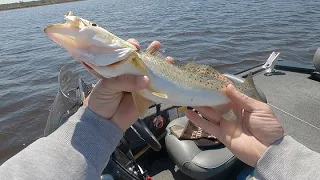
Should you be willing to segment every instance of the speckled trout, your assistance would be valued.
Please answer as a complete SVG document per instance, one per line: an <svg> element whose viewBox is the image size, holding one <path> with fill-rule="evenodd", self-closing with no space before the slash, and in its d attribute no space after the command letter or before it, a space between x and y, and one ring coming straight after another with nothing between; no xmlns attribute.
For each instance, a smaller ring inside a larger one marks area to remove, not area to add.
<svg viewBox="0 0 320 180"><path fill-rule="evenodd" d="M123 40L101 27L97 24L77 16L69 11L65 17L66 23L62 24L55 24L47 26L44 31L48 37L71 53L73 58L81 63L91 72L99 78L110 78L125 74L142 75L148 76L149 80L148 87L140 91L132 93L136 107L141 117L145 112L143 108L145 103L153 102L167 104L175 106L208 106L215 107L222 114L230 114L230 110L217 107L224 107L231 101L226 94L226 86L233 82L225 76L207 65L200 65L193 62L183 66L180 66L166 62L163 57L156 52L138 52L135 46ZM249 96L259 100L259 96L253 82L251 73L244 83L239 85L235 85L236 89Z"/></svg>

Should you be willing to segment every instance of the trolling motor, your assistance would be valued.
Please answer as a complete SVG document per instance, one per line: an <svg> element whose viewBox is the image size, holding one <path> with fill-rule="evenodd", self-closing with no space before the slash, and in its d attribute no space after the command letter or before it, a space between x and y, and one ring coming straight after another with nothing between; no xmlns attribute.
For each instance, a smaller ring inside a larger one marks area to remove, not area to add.
<svg viewBox="0 0 320 180"><path fill-rule="evenodd" d="M62 67L59 73L58 80L58 92L51 107L44 132L44 136L48 136L50 134L58 128L72 115L83 105L83 101L90 93L94 85L89 85L84 82L78 75L78 74L73 72L71 66L65 65L67 66Z"/></svg>

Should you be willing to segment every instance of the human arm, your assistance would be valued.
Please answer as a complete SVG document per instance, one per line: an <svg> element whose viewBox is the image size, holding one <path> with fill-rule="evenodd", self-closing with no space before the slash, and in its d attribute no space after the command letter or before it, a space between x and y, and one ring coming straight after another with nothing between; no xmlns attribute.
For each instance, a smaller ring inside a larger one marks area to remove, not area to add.
<svg viewBox="0 0 320 180"><path fill-rule="evenodd" d="M133 104L133 101L130 92L138 91L146 87L148 82L148 78L143 76L122 75L118 77L107 79L103 79L98 82L89 96L85 101L83 106L60 127L54 132L48 136L39 139L11 158L0 167L0 179L91 179L98 179L103 169L107 164L110 156L121 138L123 132L133 124L137 120L138 116ZM160 43L155 41L148 47L156 51L160 48ZM129 42L135 45L139 51L139 44L134 40L129 40ZM172 58L168 56L167 61L172 62Z"/></svg>
<svg viewBox="0 0 320 180"><path fill-rule="evenodd" d="M6 180L11 179L30 179L34 180L39 179L98 179L103 169L106 165L111 155L122 136L122 131L116 124L109 120L98 115L89 109L83 106L60 127L54 132L48 136L39 139L27 147L7 161L0 167L0 179Z"/></svg>
<svg viewBox="0 0 320 180"><path fill-rule="evenodd" d="M266 104L255 100L235 90L236 89L231 84L227 88L227 93L232 102L231 105L238 119L235 123L224 119L210 107L195 107L205 119L199 116L194 111L188 111L187 116L193 123L199 126L204 130L215 136L235 154L235 156L247 164L256 168L256 172L259 179L302 179L300 178L295 178L295 175L306 175L300 177L307 177L307 172L313 172L314 172L320 161L314 161L313 158L318 157L317 153L311 151L285 134L284 130L277 118L275 116L270 107ZM308 171L304 171L300 167L305 166L304 162L308 162L316 166L310 165ZM292 168L294 162L298 163ZM312 154L311 158L306 157ZM301 152L302 156L298 156ZM277 168L277 172L273 170Z"/></svg>
<svg viewBox="0 0 320 180"><path fill-rule="evenodd" d="M309 149L289 136L288 135L278 140L269 147L258 161L255 168L255 172L257 176L257 178L262 179L274 180L283 179L283 180L290 179L320 179L320 173L319 169L320 165L320 154Z"/></svg>

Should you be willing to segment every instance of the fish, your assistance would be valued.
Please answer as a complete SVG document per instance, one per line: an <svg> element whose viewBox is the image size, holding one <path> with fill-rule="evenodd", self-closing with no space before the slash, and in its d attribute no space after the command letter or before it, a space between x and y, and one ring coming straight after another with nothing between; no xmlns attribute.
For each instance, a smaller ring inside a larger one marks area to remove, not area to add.
<svg viewBox="0 0 320 180"><path fill-rule="evenodd" d="M74 59L83 64L91 73L99 78L111 78L126 74L139 75L146 75L149 79L148 85L145 89L135 92L131 92L139 117L143 117L147 110L144 109L146 104L152 102L184 107L209 106L214 108L228 120L235 120L236 116L232 110L226 106L231 102L226 93L226 88L228 84L233 84L237 90L253 98L262 101L253 81L251 72L242 84L237 84L208 65L199 64L192 62L185 65L175 65L175 63L170 63L164 60L165 58L157 51L137 51L136 47L130 43L122 39L95 23L75 15L73 12L69 11L65 16L66 23L60 24L52 24L45 27L44 31L49 38L70 53Z"/></svg>

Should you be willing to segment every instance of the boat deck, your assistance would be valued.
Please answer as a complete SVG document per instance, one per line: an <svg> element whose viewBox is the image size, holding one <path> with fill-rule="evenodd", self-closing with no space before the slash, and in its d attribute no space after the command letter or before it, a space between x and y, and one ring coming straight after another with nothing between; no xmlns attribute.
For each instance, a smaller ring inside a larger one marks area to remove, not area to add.
<svg viewBox="0 0 320 180"><path fill-rule="evenodd" d="M280 65L275 67L278 75L266 76L264 70L254 75L254 82L265 94L269 104L277 117L283 125L287 134L314 151L320 152L320 91L319 93L320 86L320 82L311 78L311 73L315 70L312 68L304 68L300 70L297 68L290 68ZM246 73L238 74L243 76Z"/></svg>

